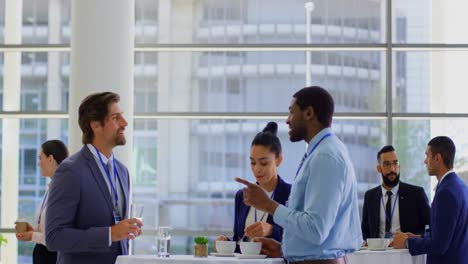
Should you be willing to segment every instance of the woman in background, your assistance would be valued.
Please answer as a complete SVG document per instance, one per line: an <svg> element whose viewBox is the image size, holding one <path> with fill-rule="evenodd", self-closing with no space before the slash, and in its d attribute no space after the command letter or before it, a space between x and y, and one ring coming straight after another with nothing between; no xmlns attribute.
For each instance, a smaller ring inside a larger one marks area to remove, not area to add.
<svg viewBox="0 0 468 264"><path fill-rule="evenodd" d="M261 186L268 194L272 199L281 204L285 205L288 199L290 193L291 185L283 181L276 171L283 160L281 144L277 135L278 125L274 122L269 122L265 128L255 136L251 144L250 157L251 169L256 179L257 184ZM243 204L243 193L240 189L235 196L235 212L234 235L232 240L237 241L250 240L255 237L265 237L272 238L278 241L282 240L283 229L273 221L273 216L249 206ZM227 236L221 235L215 240L230 240ZM235 252L239 252L238 246Z"/></svg>
<svg viewBox="0 0 468 264"><path fill-rule="evenodd" d="M44 233L45 233L44 220L46 208L48 191L46 192L40 207L37 208L35 218L34 227L29 223L27 223L27 231L22 233L17 233L16 236L18 240L27 241L32 241L36 243L33 253L33 264L52 263L56 263L58 253L49 251L46 247ZM58 165L65 159L68 157L68 149L62 141L58 140L51 140L44 142L41 146L41 150L39 154L39 160L38 164L42 176L52 178Z"/></svg>

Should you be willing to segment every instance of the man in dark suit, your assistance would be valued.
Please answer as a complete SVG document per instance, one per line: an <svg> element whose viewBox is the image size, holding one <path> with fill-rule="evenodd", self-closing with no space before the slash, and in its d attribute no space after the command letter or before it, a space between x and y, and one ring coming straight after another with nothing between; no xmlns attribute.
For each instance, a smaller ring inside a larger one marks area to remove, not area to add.
<svg viewBox="0 0 468 264"><path fill-rule="evenodd" d="M377 154L378 165L376 166L377 170L382 176L382 184L372 189L368 190L365 194L362 221L362 229L363 239L390 237L397 231L410 232L417 234L423 234L425 226L429 224L430 210L427 197L423 188L405 183L400 181L400 166L397 154L392 145L386 145Z"/></svg>
<svg viewBox="0 0 468 264"><path fill-rule="evenodd" d="M399 233L394 236L394 248L408 248L411 255L427 254L427 264L467 264L468 258L468 188L453 170L455 151L455 146L453 142L450 138L444 136L440 136L432 139L427 145L425 163L429 175L437 177L438 182L434 198L432 203L430 232L427 236L423 237L409 233Z"/></svg>
<svg viewBox="0 0 468 264"><path fill-rule="evenodd" d="M49 249L58 252L57 264L86 263L115 263L117 255L128 254L128 240L141 234L140 228L143 224L139 219L126 219L128 214L129 176L127 168L113 156L113 147L126 144L124 132L127 123L122 114L118 103L120 98L117 94L109 92L91 94L83 100L79 108L79 124L83 134L82 140L84 145L82 149L61 163L53 177L50 187L45 221L46 243Z"/></svg>

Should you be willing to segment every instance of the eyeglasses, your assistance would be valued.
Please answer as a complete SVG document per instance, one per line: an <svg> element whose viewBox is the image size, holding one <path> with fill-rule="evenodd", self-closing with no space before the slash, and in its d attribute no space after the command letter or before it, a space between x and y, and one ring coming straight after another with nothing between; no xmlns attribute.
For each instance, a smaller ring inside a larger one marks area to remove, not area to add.
<svg viewBox="0 0 468 264"><path fill-rule="evenodd" d="M391 161L383 161L381 165L382 167L387 168L387 169L392 167L393 166L397 167L398 166L400 165L398 160L395 160Z"/></svg>

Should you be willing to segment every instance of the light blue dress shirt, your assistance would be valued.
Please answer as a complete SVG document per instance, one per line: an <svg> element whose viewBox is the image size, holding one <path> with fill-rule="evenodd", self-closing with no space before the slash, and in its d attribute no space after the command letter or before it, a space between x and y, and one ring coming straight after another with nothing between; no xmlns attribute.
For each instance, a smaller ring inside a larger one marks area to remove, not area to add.
<svg viewBox="0 0 468 264"><path fill-rule="evenodd" d="M356 179L353 167L346 146L333 134L323 140L305 160L301 169L298 173L292 187L288 207L279 205L274 214L274 221L284 228L282 245L284 257L289 261L315 260L322 259L335 259L360 249L362 239L359 214ZM325 128L312 139L307 150L307 154L321 138L332 131L330 128Z"/></svg>

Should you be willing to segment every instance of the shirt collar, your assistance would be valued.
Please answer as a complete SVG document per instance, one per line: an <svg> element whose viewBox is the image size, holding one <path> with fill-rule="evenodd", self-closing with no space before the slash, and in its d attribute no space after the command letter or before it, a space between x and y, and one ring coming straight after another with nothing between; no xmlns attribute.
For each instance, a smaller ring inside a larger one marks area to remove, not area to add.
<svg viewBox="0 0 468 264"><path fill-rule="evenodd" d="M393 187L390 191L391 191L393 196L394 196L398 193L399 189L399 182L397 185ZM387 189L384 188L382 184L381 186L382 194L382 195L384 198L387 192Z"/></svg>
<svg viewBox="0 0 468 264"><path fill-rule="evenodd" d="M99 156L97 152L95 147L91 144L86 144L89 149L94 156L99 162ZM110 161L113 161L114 157L113 152L109 158L108 158L102 153L99 152L101 157L104 164L107 164L109 160Z"/></svg>
<svg viewBox="0 0 468 264"><path fill-rule="evenodd" d="M438 182L436 186L435 185L433 189L435 192L437 188L441 183L445 177L449 174L454 172L454 170L452 169L448 171L447 171L441 178Z"/></svg>
<svg viewBox="0 0 468 264"><path fill-rule="evenodd" d="M318 133L314 136L308 145L307 149L307 153L314 147L317 142L319 142L322 137L329 133L332 133L332 129L329 127L327 127L323 129Z"/></svg>

